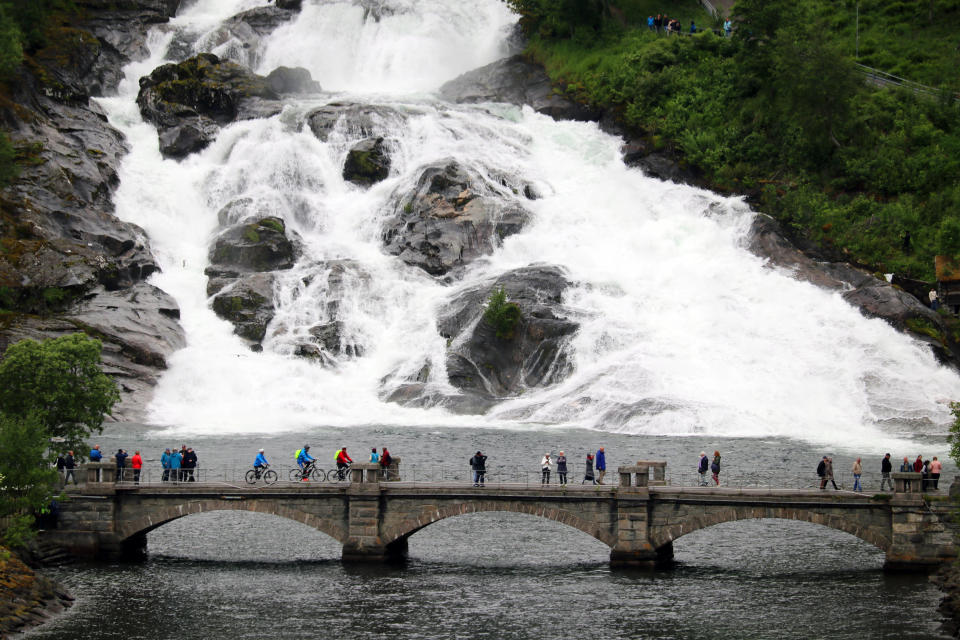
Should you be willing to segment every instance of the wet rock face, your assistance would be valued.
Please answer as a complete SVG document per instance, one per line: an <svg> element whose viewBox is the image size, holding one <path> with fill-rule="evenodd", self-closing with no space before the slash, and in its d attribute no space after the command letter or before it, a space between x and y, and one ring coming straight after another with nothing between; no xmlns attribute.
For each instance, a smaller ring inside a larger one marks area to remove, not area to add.
<svg viewBox="0 0 960 640"><path fill-rule="evenodd" d="M277 94L266 79L233 62L223 61L213 54L201 54L180 63L162 65L141 80L137 103L144 118L158 126L161 151L165 156L179 158L205 147L215 138L221 125L252 117L265 117L278 113L281 108Z"/></svg>
<svg viewBox="0 0 960 640"><path fill-rule="evenodd" d="M291 268L301 254L299 236L291 234L292 240L288 235L284 222L280 218L268 217L253 222L234 225L221 234L215 241L210 253L210 261L213 269L219 271L250 272L263 272Z"/></svg>
<svg viewBox="0 0 960 640"><path fill-rule="evenodd" d="M287 230L283 221L275 217L267 217L251 222L235 224L222 233L215 241L210 251L211 266L206 269L208 278L207 294L213 296L212 307L218 316L233 323L237 335L251 342L253 350L259 350L269 324L276 312L273 290L277 271L290 269L300 257L301 247L299 236Z"/></svg>
<svg viewBox="0 0 960 640"><path fill-rule="evenodd" d="M146 29L154 23L166 21L176 10L179 0L74 0L80 12L74 25L55 27L45 48L35 53L16 83L12 83L10 100L0 107L0 115L15 146L26 156L20 174L2 194L0 213L0 308L8 311L0 328L0 350L22 338L42 340L85 330L103 341L104 370L119 382L124 392L113 417L139 421L158 372L166 366L167 357L184 343L176 303L143 281L158 269L143 230L115 218L112 197L119 182L117 170L128 149L121 134L111 127L99 105L88 100L91 94L111 93L121 79L124 64L146 54Z"/></svg>
<svg viewBox="0 0 960 640"><path fill-rule="evenodd" d="M233 323L237 335L257 345L264 339L268 325L275 315L275 310L273 290L274 286L274 275L270 273L256 273L246 275L223 288L213 299L212 306L218 316Z"/></svg>
<svg viewBox="0 0 960 640"><path fill-rule="evenodd" d="M272 90L278 94L319 92L321 88L320 84L313 80L309 71L301 67L288 67L282 66L275 69L268 74L266 78L267 82Z"/></svg>
<svg viewBox="0 0 960 640"><path fill-rule="evenodd" d="M430 274L440 276L481 256L491 254L504 238L520 231L529 219L529 212L514 200L484 181L479 175L451 160L425 168L412 192L399 197L393 218L384 225L383 238L386 250L410 265L419 267Z"/></svg>
<svg viewBox="0 0 960 640"><path fill-rule="evenodd" d="M343 171L343 178L348 181L361 186L370 186L387 178L389 174L391 163L389 154L384 143L384 138L369 138L354 145L348 152Z"/></svg>
<svg viewBox="0 0 960 640"><path fill-rule="evenodd" d="M821 287L841 291L844 299L867 317L881 318L898 330L909 333L914 337L930 345L938 359L955 367L960 355L960 345L951 336L940 315L919 301L915 296L892 284L846 263L817 261L804 254L786 238L779 224L768 216L761 214L753 222L748 248L757 255L768 259L770 265L790 271L796 279L806 281Z"/></svg>
<svg viewBox="0 0 960 640"><path fill-rule="evenodd" d="M539 265L513 270L484 285L465 290L450 301L440 315L438 331L450 344L445 358L448 381L463 392L461 396L444 396L427 386L428 366L419 376L391 391L386 399L410 406L428 406L441 405L460 413L483 413L500 400L518 395L528 388L548 386L563 380L571 371L569 340L580 326L563 307L562 294L571 285L561 268L553 266ZM502 288L507 293L507 300L520 308L521 316L510 337L498 337L495 328L482 318L491 294Z"/></svg>
<svg viewBox="0 0 960 640"><path fill-rule="evenodd" d="M313 110L307 115L306 120L307 125L318 139L325 142L329 139L330 134L341 120L345 121L348 130L366 138L382 136L385 129L393 122L406 120L407 114L389 106L351 103L347 102L333 102Z"/></svg>
<svg viewBox="0 0 960 640"><path fill-rule="evenodd" d="M440 95L443 99L457 103L503 102L520 106L529 105L536 111L558 119L594 121L599 119L601 111L575 102L556 94L553 89L553 85L542 66L525 60L520 56L513 56L470 71L444 84L440 89Z"/></svg>

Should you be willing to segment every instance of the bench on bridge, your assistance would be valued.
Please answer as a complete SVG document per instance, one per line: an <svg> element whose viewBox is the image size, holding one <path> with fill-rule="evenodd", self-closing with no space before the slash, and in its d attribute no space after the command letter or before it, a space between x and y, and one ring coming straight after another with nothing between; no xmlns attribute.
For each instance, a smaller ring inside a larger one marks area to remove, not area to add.
<svg viewBox="0 0 960 640"><path fill-rule="evenodd" d="M666 461L651 461L639 460L635 466L619 467L618 472L620 479L619 486L624 487L636 486L634 487L662 486L666 485L665 475ZM650 478L650 470L653 469L653 479Z"/></svg>

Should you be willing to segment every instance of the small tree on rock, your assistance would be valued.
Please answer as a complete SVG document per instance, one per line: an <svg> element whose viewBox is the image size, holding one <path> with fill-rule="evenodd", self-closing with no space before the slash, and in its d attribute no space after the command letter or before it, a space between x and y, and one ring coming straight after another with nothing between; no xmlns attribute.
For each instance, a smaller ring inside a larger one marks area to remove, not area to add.
<svg viewBox="0 0 960 640"><path fill-rule="evenodd" d="M491 292L484 314L484 320L493 327L497 338L508 341L514 337L515 329L522 318L522 311L516 303L508 302L505 289L502 287Z"/></svg>

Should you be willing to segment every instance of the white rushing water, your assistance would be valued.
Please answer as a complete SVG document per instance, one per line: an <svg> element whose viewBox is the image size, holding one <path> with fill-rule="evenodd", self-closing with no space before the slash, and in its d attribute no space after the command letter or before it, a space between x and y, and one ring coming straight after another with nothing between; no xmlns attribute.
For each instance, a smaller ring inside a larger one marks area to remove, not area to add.
<svg viewBox="0 0 960 640"><path fill-rule="evenodd" d="M590 123L557 122L531 111L502 105L458 106L441 103L430 93L446 80L505 55L505 42L515 19L498 0L384 0L376 16L353 2L306 0L298 18L274 32L253 52L211 36L224 19L266 1L197 0L151 36L151 59L130 66L118 97L102 99L112 122L128 136L132 149L123 166L116 200L118 216L145 227L163 271L152 280L178 300L189 345L172 357L150 408L152 422L192 433L269 432L323 425L575 426L638 434L788 437L855 448L908 441L914 433L942 433L950 417L946 401L958 395L960 380L937 364L928 349L877 320L868 320L839 297L770 268L743 248L753 214L741 201L650 178L621 164L618 141ZM430 386L452 394L443 366L446 342L436 331L437 310L457 291L531 262L562 265L575 283L564 300L582 326L574 338L574 372L557 386L529 390L481 417L454 416L439 408L413 410L379 400L384 391L431 361ZM444 284L384 253L378 232L397 195L412 187L425 164L452 157L466 165L535 184L544 197L527 203L533 221L488 258L474 263L456 285ZM142 121L135 105L138 78L162 63L170 41L186 32L202 48L257 64L259 74L280 65L308 67L325 92L288 101L277 117L233 124L209 148L180 162L161 159L154 127ZM217 211L240 198L249 198L243 212L279 216L304 239L304 258L279 280L276 314L261 353L253 353L211 309L206 293L207 252L219 227ZM408 116L380 123L394 150L391 177L366 191L345 182L340 174L344 156L362 134L340 127L323 143L301 124L309 110L338 99L392 106ZM339 313L347 337L364 347L364 355L326 367L291 354L298 338L327 317L323 260L355 260Z"/></svg>

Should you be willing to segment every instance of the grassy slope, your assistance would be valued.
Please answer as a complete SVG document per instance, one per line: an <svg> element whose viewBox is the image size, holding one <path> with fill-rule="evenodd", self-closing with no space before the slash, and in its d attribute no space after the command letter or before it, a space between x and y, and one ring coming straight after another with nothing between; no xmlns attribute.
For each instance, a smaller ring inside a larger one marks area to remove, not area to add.
<svg viewBox="0 0 960 640"><path fill-rule="evenodd" d="M768 79L751 77L742 65L742 42L727 40L708 33L692 38L668 38L649 33L644 17L659 8L656 2L634 0L617 2L624 15L642 22L639 27L614 30L591 42L532 39L528 52L576 97L617 110L626 123L646 135L653 148L671 148L705 175L715 188L755 195L763 208L810 241L877 270L932 280L932 257L939 252L960 253L960 210L960 109L956 103L920 98L906 92L864 86L859 81L836 128L840 148L818 143L818 128L796 123L763 85ZM935 23L928 21L929 3L891 3L861 1L861 61L931 84L944 79L960 84L954 40L960 31L960 0L935 0ZM855 2L812 1L827 34L842 52L854 53ZM688 24L691 17L702 25L710 22L695 1L671 4L671 12Z"/></svg>

